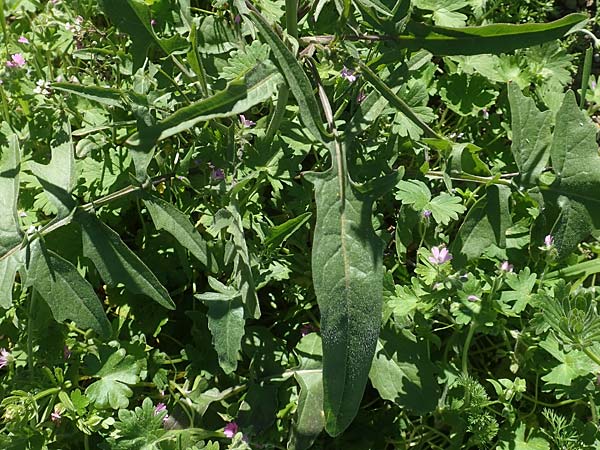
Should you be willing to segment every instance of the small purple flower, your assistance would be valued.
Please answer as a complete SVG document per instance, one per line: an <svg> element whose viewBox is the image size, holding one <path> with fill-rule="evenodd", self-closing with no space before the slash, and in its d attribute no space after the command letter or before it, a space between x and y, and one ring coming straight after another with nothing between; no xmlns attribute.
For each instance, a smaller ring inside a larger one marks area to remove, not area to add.
<svg viewBox="0 0 600 450"><path fill-rule="evenodd" d="M167 408L165 404L161 402L155 406L154 413L155 416L160 414L164 412L167 412ZM163 416L163 422L167 421L169 417L168 414L165 414L164 418Z"/></svg>
<svg viewBox="0 0 600 450"><path fill-rule="evenodd" d="M7 349L1 348L0 351L0 369L1 369L7 366L12 362L13 358L11 354Z"/></svg>
<svg viewBox="0 0 600 450"><path fill-rule="evenodd" d="M450 261L453 257L448 251L445 247L439 247L435 246L431 250L432 255L427 258L433 264L440 265Z"/></svg>
<svg viewBox="0 0 600 450"><path fill-rule="evenodd" d="M234 18L234 23L236 24L240 24L241 20L241 16L238 14L236 14Z"/></svg>
<svg viewBox="0 0 600 450"><path fill-rule="evenodd" d="M500 266L500 270L504 272L512 272L513 270L513 265L511 264L507 261L503 261Z"/></svg>
<svg viewBox="0 0 600 450"><path fill-rule="evenodd" d="M253 121L248 119L246 119L245 115L242 114L238 117L240 117L240 121L243 127L247 127L248 128L252 127L257 124Z"/></svg>
<svg viewBox="0 0 600 450"><path fill-rule="evenodd" d="M590 84L592 90L595 90L596 88L596 81L594 80L592 80Z"/></svg>
<svg viewBox="0 0 600 450"><path fill-rule="evenodd" d="M213 168L211 172L211 179L219 181L224 179L225 177L225 175L223 169L219 168Z"/></svg>
<svg viewBox="0 0 600 450"><path fill-rule="evenodd" d="M224 428L224 433L226 437L231 438L237 433L239 428L236 422L232 421L227 424Z"/></svg>
<svg viewBox="0 0 600 450"><path fill-rule="evenodd" d="M482 114L484 119L487 120L489 119L489 111L485 108L482 109Z"/></svg>
<svg viewBox="0 0 600 450"><path fill-rule="evenodd" d="M21 53L18 53L11 55L11 60L6 62L6 66L9 67L15 67L19 68L23 67L26 63L25 59Z"/></svg>
<svg viewBox="0 0 600 450"><path fill-rule="evenodd" d="M65 361L69 359L71 357L72 353L71 349L66 345L64 345L63 350L63 358Z"/></svg>
<svg viewBox="0 0 600 450"><path fill-rule="evenodd" d="M366 98L366 94L362 91L360 91L358 95L356 100L359 104L363 102Z"/></svg>
<svg viewBox="0 0 600 450"><path fill-rule="evenodd" d="M18 42L22 44L28 44L30 43L28 39L24 36L20 36L18 39Z"/></svg>
<svg viewBox="0 0 600 450"><path fill-rule="evenodd" d="M478 296L474 295L469 295L467 298L468 301L473 302L477 302L481 300Z"/></svg>
<svg viewBox="0 0 600 450"><path fill-rule="evenodd" d="M62 417L61 412L56 406L51 414L51 418L52 422L58 425L60 424L61 420Z"/></svg>
<svg viewBox="0 0 600 450"><path fill-rule="evenodd" d="M151 19L150 21L150 25L153 27L155 26L157 22L156 21L155 19Z"/></svg>
<svg viewBox="0 0 600 450"><path fill-rule="evenodd" d="M552 247L554 244L554 238L553 236L549 234L550 235L546 235L544 239L544 245L548 248Z"/></svg>
<svg viewBox="0 0 600 450"><path fill-rule="evenodd" d="M425 219L429 219L432 213L432 211L430 210L423 210L422 214Z"/></svg>
<svg viewBox="0 0 600 450"><path fill-rule="evenodd" d="M348 69L348 68L344 66L340 73L340 76L345 79L350 83L352 83L356 81L357 77L355 73L352 69Z"/></svg>

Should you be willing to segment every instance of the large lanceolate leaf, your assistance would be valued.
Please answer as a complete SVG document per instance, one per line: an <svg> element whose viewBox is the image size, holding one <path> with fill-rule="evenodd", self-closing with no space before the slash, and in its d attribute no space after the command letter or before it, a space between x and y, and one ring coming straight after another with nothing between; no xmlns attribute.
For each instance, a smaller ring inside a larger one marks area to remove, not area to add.
<svg viewBox="0 0 600 450"><path fill-rule="evenodd" d="M144 202L157 229L163 229L175 237L181 245L189 251L200 262L206 266L207 264L207 254L206 243L199 233L190 222L187 216L169 203L155 196L145 196Z"/></svg>
<svg viewBox="0 0 600 450"><path fill-rule="evenodd" d="M578 106L573 92L569 91L565 96L563 103L557 114L554 135L551 150L552 169L556 175L556 180L551 186L543 191L545 199L558 207L560 217L553 233L555 244L561 257L568 255L582 239L586 238L592 230L600 228L600 160L596 138L597 128Z"/></svg>
<svg viewBox="0 0 600 450"><path fill-rule="evenodd" d="M551 111L540 112L532 98L524 96L516 83L509 83L508 90L512 120L512 126L513 136L511 149L519 170L519 176L520 184L525 187L536 185L540 175L547 164L549 157L549 150L552 139L551 129L552 121Z"/></svg>
<svg viewBox="0 0 600 450"><path fill-rule="evenodd" d="M71 134L71 127L67 118L63 116L61 126L58 132L53 136L51 154L51 160L49 164L45 165L33 162L29 164L30 169L38 179L53 204L57 209L59 218L66 217L76 205L75 201L71 195L76 180L74 150Z"/></svg>
<svg viewBox="0 0 600 450"><path fill-rule="evenodd" d="M0 260L0 307L7 309L12 305L12 296L13 286L18 266L18 259L17 261L18 254L14 254Z"/></svg>
<svg viewBox="0 0 600 450"><path fill-rule="evenodd" d="M584 26L588 18L586 14L574 13L553 22L547 23L511 24L494 24L474 27L452 28L433 26L415 22L410 22L407 27L408 35L397 36L398 50L407 48L414 51L425 49L437 55L472 55L489 53L494 54L506 53L521 48L529 47L560 38L566 34Z"/></svg>
<svg viewBox="0 0 600 450"><path fill-rule="evenodd" d="M59 82L61 83L53 83L51 88L73 94L109 106L124 107L123 97L124 93L117 89L98 86L87 86L75 83Z"/></svg>
<svg viewBox="0 0 600 450"><path fill-rule="evenodd" d="M114 286L122 282L126 289L133 293L148 296L165 308L174 310L175 306L168 292L146 265L125 245L117 233L90 213L80 213L76 217L82 228L82 239L84 256L90 259L94 264L104 281L109 285Z"/></svg>
<svg viewBox="0 0 600 450"><path fill-rule="evenodd" d="M152 19L150 9L146 2L138 0L102 0L102 7L105 13L118 28L131 36L132 46L130 51L133 56L134 70L142 66L146 57L150 44L153 43L157 46L167 55L171 54L174 51L187 47L187 41L178 35L165 39L159 38L154 31L151 23Z"/></svg>
<svg viewBox="0 0 600 450"><path fill-rule="evenodd" d="M269 45L273 54L275 62L285 79L299 106L300 116L304 125L316 139L321 140L323 139L324 130L319 108L313 93L313 88L306 74L293 53L288 49L263 16L256 11L251 11L250 17L258 29L262 39Z"/></svg>
<svg viewBox="0 0 600 450"><path fill-rule="evenodd" d="M50 250L45 249L38 238L32 245L30 262L27 273L27 282L35 289L48 305L55 319L59 322L66 320L73 320L80 328L91 328L105 338L111 334L111 327L102 306L91 285L80 275L75 266Z"/></svg>
<svg viewBox="0 0 600 450"><path fill-rule="evenodd" d="M355 417L363 395L380 329L383 291L383 244L372 228L372 206L375 196L370 193L360 193L345 171L346 166L341 148L334 142L331 146L333 166L327 172L306 174L314 185L317 208L317 217L312 250L312 272L314 287L321 314L323 346L323 365L324 407L327 432L334 436L344 431ZM397 181L396 177L388 177L385 183L390 190Z"/></svg>
<svg viewBox="0 0 600 450"><path fill-rule="evenodd" d="M0 258L22 240L22 238L18 220L17 205L19 185L20 158L20 151L18 143L17 136L14 134L8 137L8 145L3 147L0 151Z"/></svg>
<svg viewBox="0 0 600 450"><path fill-rule="evenodd" d="M469 211L463 223L460 228L453 246L453 251L456 255L459 263L463 256L469 259L477 258L493 245L503 249L506 244L506 230L511 226L511 219L508 203L510 195L510 190L507 186L493 185L487 188L486 195L478 200Z"/></svg>
<svg viewBox="0 0 600 450"><path fill-rule="evenodd" d="M191 128L198 123L211 119L235 116L246 111L252 107L269 99L283 79L272 64L260 63L242 79L231 81L224 90L218 92L212 96L182 108L153 126L133 135L127 140L127 144L147 151L159 141Z"/></svg>
<svg viewBox="0 0 600 450"><path fill-rule="evenodd" d="M295 378L300 387L297 410L290 437L287 446L288 450L304 450L310 448L316 438L324 428L325 422L323 410L322 356L322 345L321 338L315 333L310 333L301 340L296 349L301 363L294 373Z"/></svg>

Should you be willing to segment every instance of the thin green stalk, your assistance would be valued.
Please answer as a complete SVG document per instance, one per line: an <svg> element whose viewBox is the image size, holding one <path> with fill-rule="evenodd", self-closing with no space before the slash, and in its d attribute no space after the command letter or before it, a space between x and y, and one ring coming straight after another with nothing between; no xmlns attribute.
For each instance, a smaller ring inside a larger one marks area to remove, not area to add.
<svg viewBox="0 0 600 450"><path fill-rule="evenodd" d="M581 83L580 109L583 109L585 105L585 101L588 85L592 67L593 55L594 46L590 45L587 49L585 55L582 77Z"/></svg>
<svg viewBox="0 0 600 450"><path fill-rule="evenodd" d="M289 96L289 87L286 85L282 85L279 91L276 104L264 138L263 139L263 143L269 146L274 138L275 134L279 128L283 119Z"/></svg>
<svg viewBox="0 0 600 450"><path fill-rule="evenodd" d="M31 292L27 326L28 326L27 335L27 362L31 381L33 379L33 326L32 319L35 314L35 307L37 294L35 290L32 290Z"/></svg>
<svg viewBox="0 0 600 450"><path fill-rule="evenodd" d="M298 0L285 0L286 28L288 34L296 39L297 39L298 35L297 16L298 4Z"/></svg>
<svg viewBox="0 0 600 450"><path fill-rule="evenodd" d="M474 334L476 328L476 324L472 322L469 327L469 329L465 341L463 348L462 355L462 372L464 376L468 375L468 356L469 348L471 344Z"/></svg>

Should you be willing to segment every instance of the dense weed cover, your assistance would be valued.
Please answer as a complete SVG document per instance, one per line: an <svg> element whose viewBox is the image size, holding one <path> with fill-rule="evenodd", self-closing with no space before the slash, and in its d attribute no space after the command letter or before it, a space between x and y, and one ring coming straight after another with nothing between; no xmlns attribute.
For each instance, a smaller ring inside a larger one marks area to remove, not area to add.
<svg viewBox="0 0 600 450"><path fill-rule="evenodd" d="M214 0L0 0L0 307L0 449L214 450L221 449L424 449L573 450L600 449L600 319L595 277L600 271L600 159L598 148L597 24L594 2L447 0Z"/></svg>

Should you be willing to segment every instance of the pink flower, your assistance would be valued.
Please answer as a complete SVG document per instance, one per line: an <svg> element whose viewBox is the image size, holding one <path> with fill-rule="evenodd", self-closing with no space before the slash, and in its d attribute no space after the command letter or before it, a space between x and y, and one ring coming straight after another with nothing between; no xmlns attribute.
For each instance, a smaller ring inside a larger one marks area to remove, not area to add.
<svg viewBox="0 0 600 450"><path fill-rule="evenodd" d="M3 348L1 349L0 350L0 369L1 369L9 365L13 358L10 352Z"/></svg>
<svg viewBox="0 0 600 450"><path fill-rule="evenodd" d="M211 179L219 181L224 179L225 177L223 169L219 168L213 168L211 172Z"/></svg>
<svg viewBox="0 0 600 450"><path fill-rule="evenodd" d="M513 270L513 265L511 264L507 261L503 261L500 266L500 270L504 272L512 272Z"/></svg>
<svg viewBox="0 0 600 450"><path fill-rule="evenodd" d="M545 246L548 248L552 247L554 244L554 240L553 236L549 234L545 236L544 241Z"/></svg>
<svg viewBox="0 0 600 450"><path fill-rule="evenodd" d="M160 414L164 412L167 412L167 408L165 404L161 402L157 404L154 410L154 414L155 416ZM169 416L167 415L169 414L165 414L165 415L163 418L163 422L167 421Z"/></svg>
<svg viewBox="0 0 600 450"><path fill-rule="evenodd" d="M224 428L224 433L226 437L231 438L237 433L239 428L236 422L232 421L227 424Z"/></svg>
<svg viewBox="0 0 600 450"><path fill-rule="evenodd" d="M428 219L431 216L432 212L431 210L423 210L422 214L424 218Z"/></svg>
<svg viewBox="0 0 600 450"><path fill-rule="evenodd" d="M236 24L240 24L241 20L241 16L238 14L236 14L234 18L234 23Z"/></svg>
<svg viewBox="0 0 600 450"><path fill-rule="evenodd" d="M301 336L303 337L311 333L316 331L316 329L313 325L309 323L310 324L304 324L301 328Z"/></svg>
<svg viewBox="0 0 600 450"><path fill-rule="evenodd" d="M365 100L367 96L366 95L363 91L360 91L357 97L357 103L361 103Z"/></svg>
<svg viewBox="0 0 600 450"><path fill-rule="evenodd" d="M474 295L469 295L467 298L468 301L473 302L477 302L481 300L478 296Z"/></svg>
<svg viewBox="0 0 600 450"><path fill-rule="evenodd" d="M18 42L24 44L28 44L30 43L28 39L24 36L20 36L18 39Z"/></svg>
<svg viewBox="0 0 600 450"><path fill-rule="evenodd" d="M18 67L18 68L22 67L26 64L26 60L25 59L21 53L17 53L12 55L11 56L11 61L7 61L6 64L9 67Z"/></svg>
<svg viewBox="0 0 600 450"><path fill-rule="evenodd" d="M248 128L253 126L257 124L255 122L245 118L245 115L242 114L238 117L240 117L240 120L243 127L248 127Z"/></svg>
<svg viewBox="0 0 600 450"><path fill-rule="evenodd" d="M72 352L67 345L64 345L63 350L63 359L66 360L70 358L72 354Z"/></svg>
<svg viewBox="0 0 600 450"><path fill-rule="evenodd" d="M433 247L431 250L432 255L427 258L433 264L440 265L450 261L453 257L444 246L440 247Z"/></svg>
<svg viewBox="0 0 600 450"><path fill-rule="evenodd" d="M59 425L61 421L62 415L61 417L61 412L56 406L54 410L51 414L51 420L57 425Z"/></svg>
<svg viewBox="0 0 600 450"><path fill-rule="evenodd" d="M352 69L349 69L344 66L340 73L340 76L345 79L350 83L352 83L356 81L357 77L355 73Z"/></svg>
<svg viewBox="0 0 600 450"><path fill-rule="evenodd" d="M155 19L151 19L150 24L151 26L155 26L157 22L156 21Z"/></svg>

